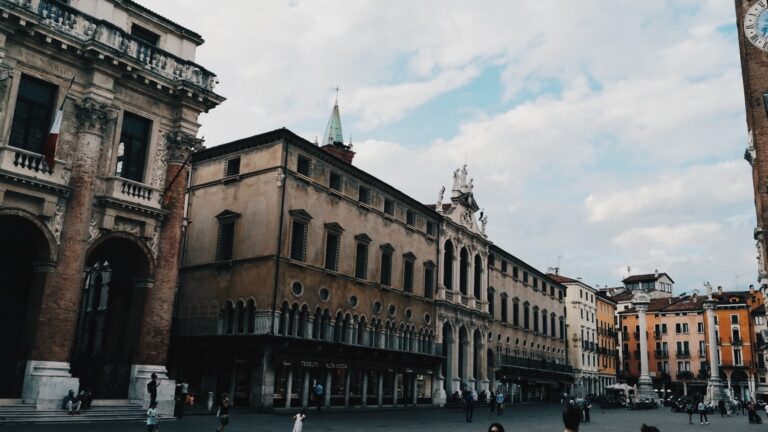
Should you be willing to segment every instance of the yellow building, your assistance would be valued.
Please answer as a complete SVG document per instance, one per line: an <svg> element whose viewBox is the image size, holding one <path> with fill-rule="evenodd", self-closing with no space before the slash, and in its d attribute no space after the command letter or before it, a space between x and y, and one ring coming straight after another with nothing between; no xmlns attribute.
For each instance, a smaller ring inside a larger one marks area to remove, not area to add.
<svg viewBox="0 0 768 432"><path fill-rule="evenodd" d="M616 383L617 363L617 333L615 329L615 315L617 303L610 299L607 295L599 291L596 297L598 348L598 366L599 384L598 388L602 393L606 387Z"/></svg>

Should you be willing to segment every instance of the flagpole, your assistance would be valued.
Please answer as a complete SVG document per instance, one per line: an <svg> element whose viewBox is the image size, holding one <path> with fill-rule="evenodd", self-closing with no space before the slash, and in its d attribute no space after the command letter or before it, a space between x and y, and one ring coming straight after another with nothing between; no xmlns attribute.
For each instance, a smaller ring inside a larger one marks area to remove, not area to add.
<svg viewBox="0 0 768 432"><path fill-rule="evenodd" d="M68 95L68 94L72 87L75 79L75 75L74 74L65 92L64 97L59 108L59 110L63 110L65 102L66 102Z"/></svg>

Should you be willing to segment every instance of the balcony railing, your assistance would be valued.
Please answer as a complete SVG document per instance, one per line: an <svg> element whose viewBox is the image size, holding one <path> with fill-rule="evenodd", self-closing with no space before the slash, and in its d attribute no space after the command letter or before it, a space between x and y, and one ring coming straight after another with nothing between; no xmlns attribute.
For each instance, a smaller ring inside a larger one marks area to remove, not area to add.
<svg viewBox="0 0 768 432"><path fill-rule="evenodd" d="M145 206L156 208L160 209L160 197L161 191L157 189L141 183L118 177L112 177L107 180L107 186L106 190L107 196Z"/></svg>
<svg viewBox="0 0 768 432"><path fill-rule="evenodd" d="M26 150L13 147L0 145L0 169L36 179L41 181L64 185L68 184L70 171L68 166L60 161L53 169L49 168L46 163L44 157L40 154Z"/></svg>
<svg viewBox="0 0 768 432"><path fill-rule="evenodd" d="M689 350L680 350L676 351L676 358L690 358L691 354Z"/></svg>
<svg viewBox="0 0 768 432"><path fill-rule="evenodd" d="M187 83L211 92L216 84L216 76L195 63L178 57L166 51L142 42L113 24L86 14L61 2L48 0L0 0L0 9L22 8L37 16L40 24L84 43L90 43L97 48L112 50L116 58L129 57L140 65L170 80Z"/></svg>
<svg viewBox="0 0 768 432"><path fill-rule="evenodd" d="M655 358L669 358L669 352L667 351L662 350L658 350L654 351Z"/></svg>
<svg viewBox="0 0 768 432"><path fill-rule="evenodd" d="M550 361L533 359L501 354L499 354L497 360L497 366L517 367L540 370L550 372L556 372L568 374L573 373L573 369L570 365Z"/></svg>
<svg viewBox="0 0 768 432"><path fill-rule="evenodd" d="M738 337L734 337L736 338L732 338L731 344L734 345L743 345L743 342L742 338Z"/></svg>
<svg viewBox="0 0 768 432"><path fill-rule="evenodd" d="M654 331L654 338L657 339L661 339L662 337L662 333L659 331Z"/></svg>

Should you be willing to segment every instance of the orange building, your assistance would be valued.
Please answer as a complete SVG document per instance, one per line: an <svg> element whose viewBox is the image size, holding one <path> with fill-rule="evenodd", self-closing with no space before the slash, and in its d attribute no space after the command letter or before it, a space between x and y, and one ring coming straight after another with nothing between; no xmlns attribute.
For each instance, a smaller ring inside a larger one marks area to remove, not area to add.
<svg viewBox="0 0 768 432"><path fill-rule="evenodd" d="M600 382L598 386L598 391L603 392L605 387L609 386L616 383L617 364L618 360L617 353L618 346L617 334L615 329L616 313L615 315L617 303L612 300L603 292L598 292L596 296L598 349L598 378Z"/></svg>
<svg viewBox="0 0 768 432"><path fill-rule="evenodd" d="M678 394L691 392L705 394L709 375L708 356L707 321L703 306L708 297L695 294L691 296L672 297L652 299L646 315L649 372L657 389L671 389ZM754 397L756 361L753 350L755 337L750 312L762 304L763 298L759 291L724 292L720 290L712 295L716 302L715 314L720 376L732 390L732 397ZM619 376L624 379L638 378L640 374L640 344L637 311L632 307L618 313L622 340L622 360Z"/></svg>

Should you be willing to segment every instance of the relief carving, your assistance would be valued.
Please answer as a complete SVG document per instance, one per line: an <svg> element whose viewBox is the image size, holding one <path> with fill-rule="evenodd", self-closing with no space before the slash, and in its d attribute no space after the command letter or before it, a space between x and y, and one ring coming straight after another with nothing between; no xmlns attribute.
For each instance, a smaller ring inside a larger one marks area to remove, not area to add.
<svg viewBox="0 0 768 432"><path fill-rule="evenodd" d="M159 238L160 228L159 226L155 226L153 235L150 241L149 246L151 251L154 258L158 258L159 242Z"/></svg>
<svg viewBox="0 0 768 432"><path fill-rule="evenodd" d="M98 225L99 224L99 220L98 215L94 214L93 214L91 219L89 223L89 242L92 241L98 237L100 233L100 229Z"/></svg>
<svg viewBox="0 0 768 432"><path fill-rule="evenodd" d="M192 135L178 130L170 131L166 134L167 156L167 162L186 162L192 153L203 148L203 139L199 139Z"/></svg>
<svg viewBox="0 0 768 432"><path fill-rule="evenodd" d="M60 236L63 224L63 217L65 210L63 202L59 201L56 206L54 214L46 223L46 224L53 234L55 238L57 245L60 244Z"/></svg>
<svg viewBox="0 0 768 432"><path fill-rule="evenodd" d="M113 230L127 232L134 235L138 237L142 236L143 227L142 223L126 219L116 218L114 225Z"/></svg>
<svg viewBox="0 0 768 432"><path fill-rule="evenodd" d="M89 132L101 135L104 133L111 120L116 119L116 113L112 108L105 104L95 100L93 98L87 97L75 103L76 111L76 118L79 131Z"/></svg>
<svg viewBox="0 0 768 432"><path fill-rule="evenodd" d="M151 185L162 190L165 186L165 182L168 154L167 147L162 139L158 144L152 169L152 174Z"/></svg>

